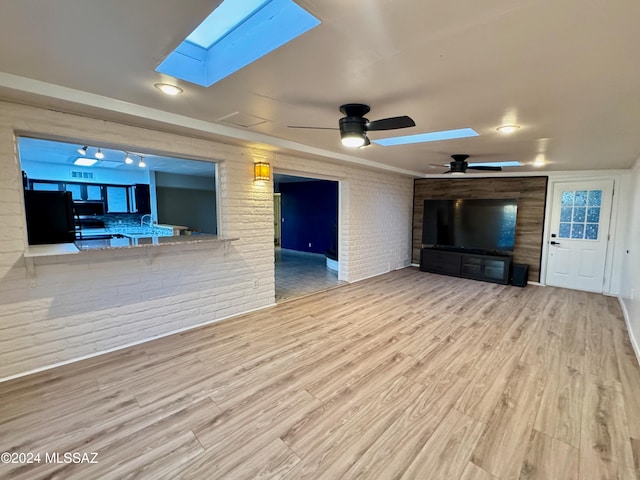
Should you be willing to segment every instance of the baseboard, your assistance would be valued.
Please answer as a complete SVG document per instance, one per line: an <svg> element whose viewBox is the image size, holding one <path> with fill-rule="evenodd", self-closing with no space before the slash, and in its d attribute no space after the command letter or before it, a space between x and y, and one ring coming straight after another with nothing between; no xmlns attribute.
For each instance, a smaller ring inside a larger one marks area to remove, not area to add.
<svg viewBox="0 0 640 480"><path fill-rule="evenodd" d="M632 328L631 330L630 319L629 314L625 304L621 296L617 296L622 311L630 341L636 356L638 362L640 365L640 345L635 337Z"/></svg>
<svg viewBox="0 0 640 480"><path fill-rule="evenodd" d="M12 380L45 371L62 366L92 358L146 343L165 337L192 330L233 318L239 316L269 308L276 306L276 302L275 303L260 307L229 316L216 319L192 326L186 327L155 336L97 352L41 367L17 374L2 378L0 378L0 383L6 382Z"/></svg>

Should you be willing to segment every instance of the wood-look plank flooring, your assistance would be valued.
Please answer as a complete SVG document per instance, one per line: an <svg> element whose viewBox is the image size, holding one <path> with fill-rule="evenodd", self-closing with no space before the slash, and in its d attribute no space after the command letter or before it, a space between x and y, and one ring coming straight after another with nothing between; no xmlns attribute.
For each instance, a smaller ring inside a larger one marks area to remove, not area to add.
<svg viewBox="0 0 640 480"><path fill-rule="evenodd" d="M431 274L408 268L202 328L16 380L0 384L0 451L42 453L40 464L0 464L0 478L23 479L401 479L453 480L526 479L572 480L640 478L640 371L616 300L599 295L547 287L529 286L523 289ZM97 453L97 464L64 463L64 452ZM44 463L44 452L60 454L60 463Z"/></svg>

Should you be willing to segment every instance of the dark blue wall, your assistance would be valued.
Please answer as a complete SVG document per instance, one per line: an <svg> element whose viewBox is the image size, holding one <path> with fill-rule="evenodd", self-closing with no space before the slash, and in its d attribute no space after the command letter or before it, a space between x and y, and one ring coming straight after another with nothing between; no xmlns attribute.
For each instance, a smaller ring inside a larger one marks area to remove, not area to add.
<svg viewBox="0 0 640 480"><path fill-rule="evenodd" d="M279 183L278 189L281 194L281 209L282 213L281 234L281 248L324 254L333 244L338 222L338 183L333 181L324 181L320 180L309 182Z"/></svg>

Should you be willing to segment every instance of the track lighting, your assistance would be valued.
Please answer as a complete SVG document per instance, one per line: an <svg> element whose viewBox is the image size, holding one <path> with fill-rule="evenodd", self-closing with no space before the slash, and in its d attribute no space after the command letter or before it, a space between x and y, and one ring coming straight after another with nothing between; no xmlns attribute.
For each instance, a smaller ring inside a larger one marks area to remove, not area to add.
<svg viewBox="0 0 640 480"><path fill-rule="evenodd" d="M95 158L102 160L104 158L104 154L101 150L99 147L95 155Z"/></svg>
<svg viewBox="0 0 640 480"><path fill-rule="evenodd" d="M85 145L84 147L80 148L77 149L77 152L81 155L85 156L87 152L88 146Z"/></svg>
<svg viewBox="0 0 640 480"><path fill-rule="evenodd" d="M146 163L144 161L143 157L140 157L140 159L138 165L141 169L142 168L146 167Z"/></svg>

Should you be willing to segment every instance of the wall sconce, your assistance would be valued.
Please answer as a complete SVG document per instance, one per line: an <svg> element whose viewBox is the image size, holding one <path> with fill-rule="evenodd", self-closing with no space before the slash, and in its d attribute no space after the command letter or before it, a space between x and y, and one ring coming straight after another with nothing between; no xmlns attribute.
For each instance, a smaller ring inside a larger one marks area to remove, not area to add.
<svg viewBox="0 0 640 480"><path fill-rule="evenodd" d="M270 179L270 164L265 162L256 162L254 165L254 181L259 182L268 182Z"/></svg>

